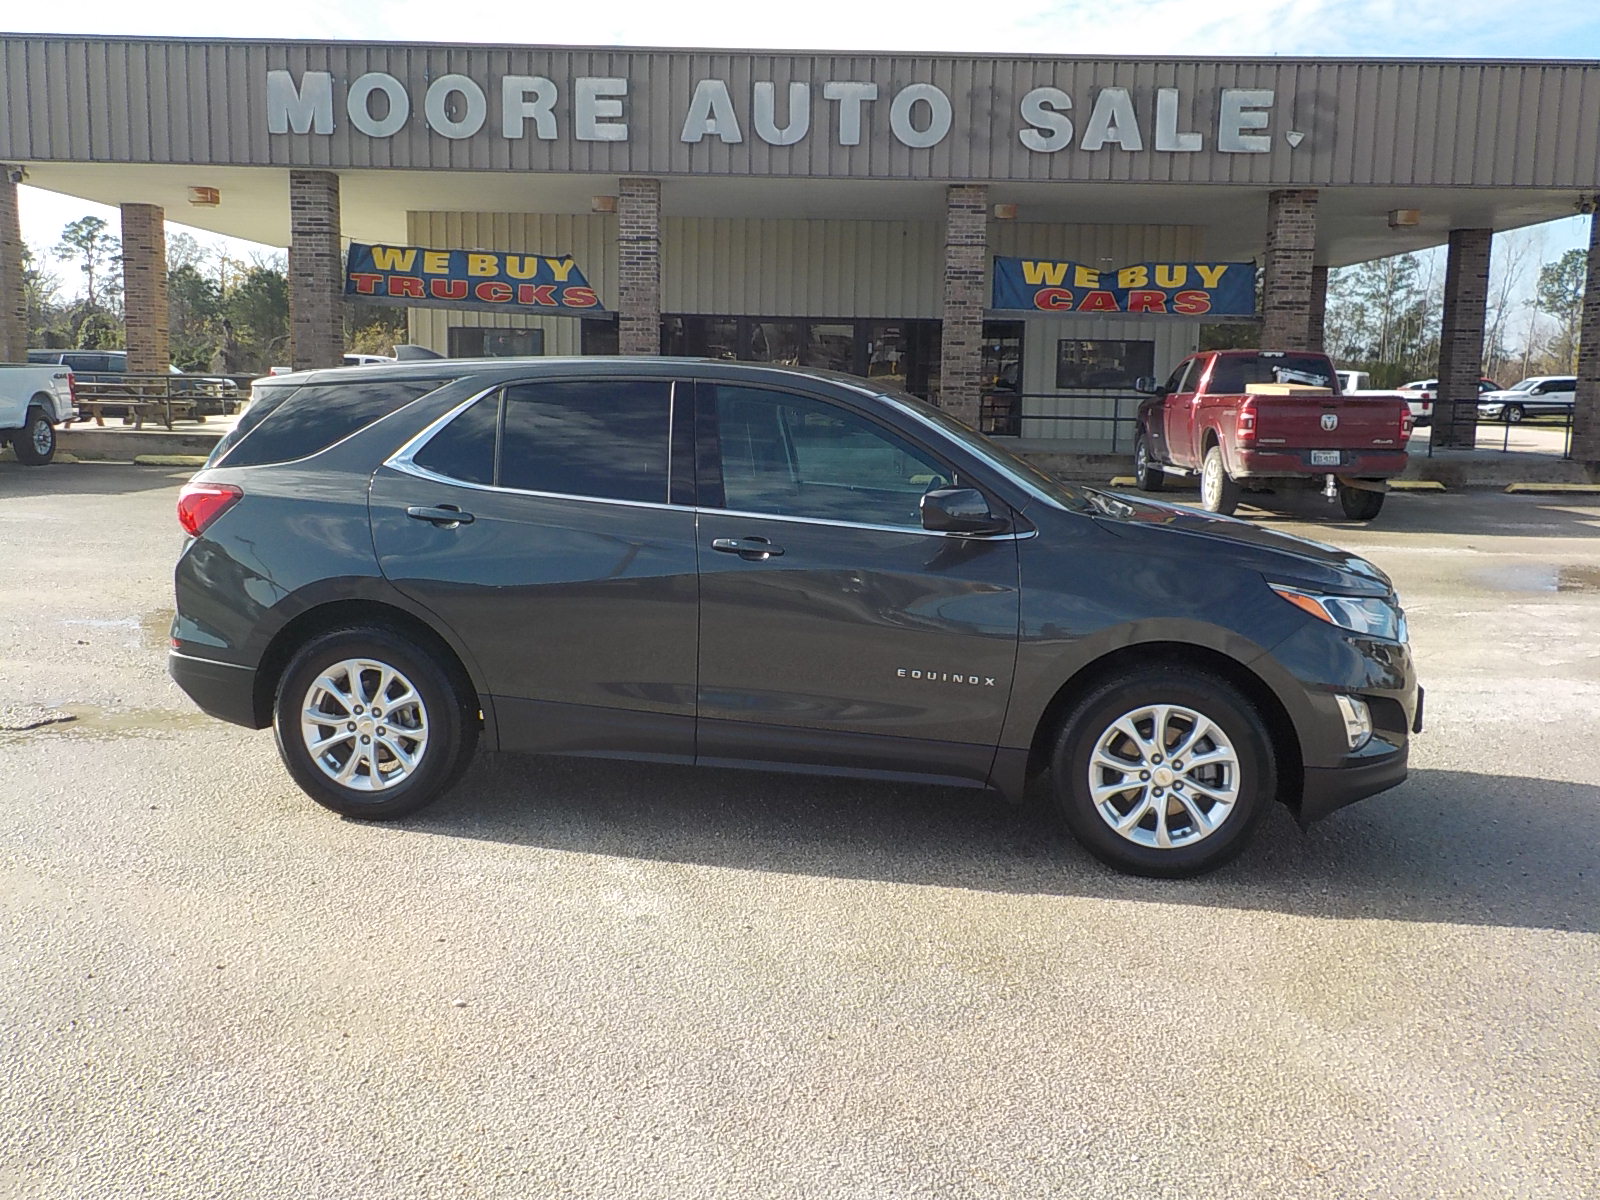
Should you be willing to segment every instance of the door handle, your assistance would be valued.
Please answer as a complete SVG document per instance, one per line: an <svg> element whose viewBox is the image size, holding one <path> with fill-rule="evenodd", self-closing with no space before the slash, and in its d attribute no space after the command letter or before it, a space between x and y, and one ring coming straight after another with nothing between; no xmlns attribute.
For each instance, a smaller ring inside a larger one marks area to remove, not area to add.
<svg viewBox="0 0 1600 1200"><path fill-rule="evenodd" d="M714 550L727 553L735 553L747 561L764 561L771 557L784 555L784 550L761 537L748 537L743 539L727 538L715 538L711 544Z"/></svg>
<svg viewBox="0 0 1600 1200"><path fill-rule="evenodd" d="M473 523L474 515L463 511L452 505L441 505L436 507L422 506L410 506L405 510L408 517L424 521L445 528L454 528L460 525Z"/></svg>

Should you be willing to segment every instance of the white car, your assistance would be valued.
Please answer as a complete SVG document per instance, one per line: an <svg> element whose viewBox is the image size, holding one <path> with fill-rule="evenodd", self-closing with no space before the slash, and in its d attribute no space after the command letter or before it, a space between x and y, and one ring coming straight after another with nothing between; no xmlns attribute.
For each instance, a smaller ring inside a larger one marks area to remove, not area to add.
<svg viewBox="0 0 1600 1200"><path fill-rule="evenodd" d="M76 399L71 368L62 365L18 364L0 364L0 444L9 442L19 462L31 466L45 466L53 459L56 448L56 425L77 417Z"/></svg>
<svg viewBox="0 0 1600 1200"><path fill-rule="evenodd" d="M1522 380L1509 389L1484 392L1480 397L1478 412L1480 417L1514 423L1520 422L1525 416L1554 415L1571 415L1575 408L1576 380L1574 376L1539 376Z"/></svg>

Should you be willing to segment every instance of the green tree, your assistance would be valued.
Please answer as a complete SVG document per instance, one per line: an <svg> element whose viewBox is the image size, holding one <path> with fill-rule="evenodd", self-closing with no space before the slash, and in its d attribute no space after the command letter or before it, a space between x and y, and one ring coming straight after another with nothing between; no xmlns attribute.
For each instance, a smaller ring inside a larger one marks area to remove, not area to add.
<svg viewBox="0 0 1600 1200"><path fill-rule="evenodd" d="M262 373L276 362L281 361L289 340L289 314L286 272L274 265L257 264L247 268L224 296L222 309L243 360L237 369Z"/></svg>
<svg viewBox="0 0 1600 1200"><path fill-rule="evenodd" d="M1587 264L1586 252L1581 248L1572 248L1554 262L1541 265L1532 305L1556 321L1556 329L1550 341L1550 352L1557 361L1559 372L1576 371L1578 347Z"/></svg>
<svg viewBox="0 0 1600 1200"><path fill-rule="evenodd" d="M209 371L211 359L219 343L223 304L220 286L196 265L186 263L169 270L168 283L171 360L183 370Z"/></svg>
<svg viewBox="0 0 1600 1200"><path fill-rule="evenodd" d="M83 307L89 312L111 309L121 290L116 268L120 266L121 258L120 240L110 232L107 222L96 216L86 216L67 225L54 251L57 256L78 267L84 278Z"/></svg>

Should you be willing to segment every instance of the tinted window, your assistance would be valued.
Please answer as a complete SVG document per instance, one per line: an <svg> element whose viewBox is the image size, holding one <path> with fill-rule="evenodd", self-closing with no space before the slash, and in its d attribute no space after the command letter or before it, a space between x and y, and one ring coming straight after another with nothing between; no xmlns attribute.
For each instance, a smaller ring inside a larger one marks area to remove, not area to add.
<svg viewBox="0 0 1600 1200"><path fill-rule="evenodd" d="M442 379L311 385L292 389L262 389L235 429L219 446L211 465L246 466L291 461L315 454L449 381Z"/></svg>
<svg viewBox="0 0 1600 1200"><path fill-rule="evenodd" d="M506 389L498 483L503 487L596 498L661 503L668 501L671 387L668 381L596 381L519 384Z"/></svg>
<svg viewBox="0 0 1600 1200"><path fill-rule="evenodd" d="M925 491L953 483L952 473L899 436L847 410L821 401L769 390L720 387L716 389L716 412L726 507L732 510L871 524L920 527L920 498Z"/></svg>
<svg viewBox="0 0 1600 1200"><path fill-rule="evenodd" d="M1324 357L1288 354L1264 354L1259 356L1247 355L1223 355L1218 357L1212 370L1208 391L1212 395L1241 394L1249 384L1288 383L1337 389L1328 360Z"/></svg>
<svg viewBox="0 0 1600 1200"><path fill-rule="evenodd" d="M498 393L478 400L435 434L411 459L416 465L444 476L466 482L490 485L494 482L495 451L500 403Z"/></svg>

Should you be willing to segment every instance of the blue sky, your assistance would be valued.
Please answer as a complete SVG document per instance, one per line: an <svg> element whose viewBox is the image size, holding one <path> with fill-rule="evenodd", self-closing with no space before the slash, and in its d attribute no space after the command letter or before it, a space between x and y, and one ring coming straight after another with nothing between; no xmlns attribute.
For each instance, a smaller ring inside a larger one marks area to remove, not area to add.
<svg viewBox="0 0 1600 1200"><path fill-rule="evenodd" d="M1546 0L1534 6L1499 0L1040 0L1016 0L988 5L942 0L889 4L849 0L761 3L710 0L517 5L498 0L281 0L262 7L179 0L132 6L124 0L79 0L51 11L14 4L1 21L9 31L163 36L492 42L555 44L1071 54L1240 56L1315 55L1600 59L1600 0ZM24 187L24 236L35 245L52 245L63 225L93 207ZM1552 255L1587 238L1584 222L1572 219L1547 226L1542 240ZM1600 138L1600 113L1591 115Z"/></svg>

